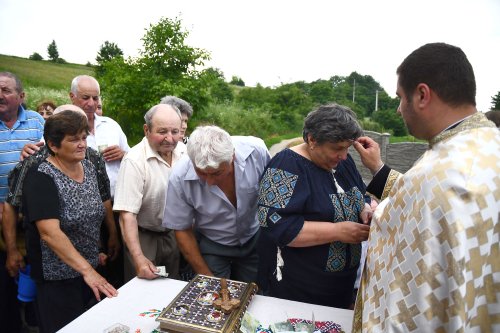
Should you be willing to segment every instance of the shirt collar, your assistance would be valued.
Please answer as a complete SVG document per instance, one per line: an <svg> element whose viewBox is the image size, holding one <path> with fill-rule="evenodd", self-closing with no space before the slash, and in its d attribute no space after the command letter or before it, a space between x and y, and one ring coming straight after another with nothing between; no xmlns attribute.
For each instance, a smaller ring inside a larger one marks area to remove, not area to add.
<svg viewBox="0 0 500 333"><path fill-rule="evenodd" d="M17 120L21 122L26 121L27 119L27 113L25 109L24 109L22 105L19 105L18 110Z"/></svg>
<svg viewBox="0 0 500 333"><path fill-rule="evenodd" d="M235 150L234 169L238 168L242 172L245 168L247 159L251 154L254 151L255 147L248 145L238 145L233 141L235 146ZM189 160L191 166L187 172L184 180L198 180L200 179L195 171L194 164Z"/></svg>
<svg viewBox="0 0 500 333"><path fill-rule="evenodd" d="M148 137L144 137L142 141L144 141L143 143L145 147L146 160L148 160L151 158L155 158L170 167L172 167L172 165L168 165L168 163L160 156L158 152L152 149L147 138ZM172 154L172 164L179 159L179 144L182 144L182 142L179 142L174 150Z"/></svg>

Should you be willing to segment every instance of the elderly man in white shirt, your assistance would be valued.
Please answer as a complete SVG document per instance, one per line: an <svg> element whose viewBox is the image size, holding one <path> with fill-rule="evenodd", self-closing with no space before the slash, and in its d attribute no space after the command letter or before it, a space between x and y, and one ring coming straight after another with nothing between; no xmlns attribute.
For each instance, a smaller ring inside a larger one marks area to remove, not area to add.
<svg viewBox="0 0 500 333"><path fill-rule="evenodd" d="M124 268L125 282L136 276L147 279L153 279L157 277L157 266L164 266L170 277L178 278L179 262L179 253L173 231L162 226L162 220L166 201L165 197L168 180L172 167L186 151L185 145L181 141L181 116L179 110L173 105L159 104L153 107L146 113L144 129L145 135L142 141L132 148L123 160L118 177L114 205L114 210L120 212L120 222L123 238L126 244Z"/></svg>
<svg viewBox="0 0 500 333"><path fill-rule="evenodd" d="M183 157L175 167L170 176L163 225L174 230L179 248L195 273L224 277L247 282L256 281L258 260L256 245L259 228L257 217L257 203L260 177L270 158L269 153L263 141L255 137L231 136L224 130L215 126L203 126L196 129L192 134L187 144L187 156Z"/></svg>

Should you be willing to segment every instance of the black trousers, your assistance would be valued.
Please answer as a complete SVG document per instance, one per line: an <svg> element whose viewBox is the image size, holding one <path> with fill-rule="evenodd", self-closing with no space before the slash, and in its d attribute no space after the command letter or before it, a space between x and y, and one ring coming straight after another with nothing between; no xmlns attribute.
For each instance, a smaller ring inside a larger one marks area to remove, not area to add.
<svg viewBox="0 0 500 333"><path fill-rule="evenodd" d="M17 299L17 285L12 277L10 277L5 267L6 259L6 254L4 251L0 251L0 332L11 333L16 333L20 332L22 325L20 313L19 301Z"/></svg>
<svg viewBox="0 0 500 333"><path fill-rule="evenodd" d="M91 290L84 281L82 277L56 281L47 281L37 282L37 295L35 301L39 316L39 327L40 333L49 333L56 332L86 311L94 296Z"/></svg>

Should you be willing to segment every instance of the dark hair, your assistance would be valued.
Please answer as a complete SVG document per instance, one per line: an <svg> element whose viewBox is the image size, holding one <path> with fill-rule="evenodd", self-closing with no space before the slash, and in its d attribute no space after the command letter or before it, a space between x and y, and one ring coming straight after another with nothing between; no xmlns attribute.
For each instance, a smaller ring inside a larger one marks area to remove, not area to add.
<svg viewBox="0 0 500 333"><path fill-rule="evenodd" d="M46 110L47 107L51 107L53 111L56 109L56 106L54 102L49 100L45 100L47 101L43 101L37 105L36 110L38 112L42 110Z"/></svg>
<svg viewBox="0 0 500 333"><path fill-rule="evenodd" d="M431 43L422 46L408 55L397 69L396 73L399 77L398 82L407 98L411 101L411 97L418 84L423 83L427 84L439 97L444 102L452 106L469 105L475 106L476 85L473 69L464 52L459 48L455 46L443 43Z"/></svg>
<svg viewBox="0 0 500 333"><path fill-rule="evenodd" d="M89 134L89 129L87 117L82 113L70 110L64 110L52 116L46 120L44 127L44 138L50 154L54 156L54 152L50 148L48 144L49 141L57 147L59 148L64 137L68 135L75 135L83 131Z"/></svg>
<svg viewBox="0 0 500 333"><path fill-rule="evenodd" d="M321 106L307 115L304 122L303 133L304 142L308 143L308 135L310 135L320 144L327 142L334 143L356 139L364 134L357 121L355 113L350 109L348 107L336 104L329 104L327 105Z"/></svg>
<svg viewBox="0 0 500 333"><path fill-rule="evenodd" d="M0 77L6 77L10 78L14 80L16 84L16 89L17 93L22 93L23 91L23 86L19 78L14 74L10 72L4 71L5 72L0 72Z"/></svg>
<svg viewBox="0 0 500 333"><path fill-rule="evenodd" d="M492 110L485 113L486 118L491 121L494 122L497 127L500 127L500 110Z"/></svg>

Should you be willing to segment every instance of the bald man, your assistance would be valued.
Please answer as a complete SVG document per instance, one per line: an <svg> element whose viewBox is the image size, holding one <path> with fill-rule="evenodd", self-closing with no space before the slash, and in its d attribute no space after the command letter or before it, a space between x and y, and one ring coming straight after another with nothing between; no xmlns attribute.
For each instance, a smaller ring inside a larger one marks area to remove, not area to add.
<svg viewBox="0 0 500 333"><path fill-rule="evenodd" d="M142 141L130 150L123 160L118 177L113 210L120 212L120 224L124 241L126 245L124 263L124 280L128 281L135 276L146 279L157 279L157 266L164 266L170 277L177 278L178 274L180 256L173 231L162 226L163 214L166 202L166 190L169 176L173 166L186 152L186 146L181 142L181 115L176 106L160 104L153 107L146 113L144 129L145 136Z"/></svg>

